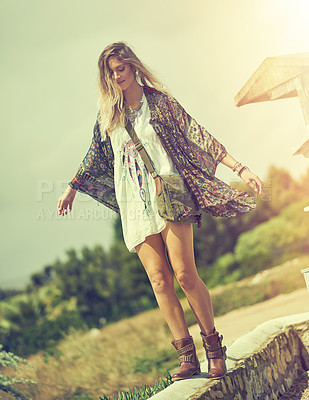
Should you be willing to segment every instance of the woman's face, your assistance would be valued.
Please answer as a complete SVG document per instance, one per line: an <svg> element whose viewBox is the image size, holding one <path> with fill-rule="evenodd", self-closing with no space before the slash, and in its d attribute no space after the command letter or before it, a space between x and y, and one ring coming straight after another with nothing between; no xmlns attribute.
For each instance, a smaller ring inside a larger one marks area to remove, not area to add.
<svg viewBox="0 0 309 400"><path fill-rule="evenodd" d="M111 57L108 62L108 64L112 78L119 86L123 92L130 88L132 84L136 83L135 73L134 72L131 65L127 63L123 62L119 60L115 57Z"/></svg>

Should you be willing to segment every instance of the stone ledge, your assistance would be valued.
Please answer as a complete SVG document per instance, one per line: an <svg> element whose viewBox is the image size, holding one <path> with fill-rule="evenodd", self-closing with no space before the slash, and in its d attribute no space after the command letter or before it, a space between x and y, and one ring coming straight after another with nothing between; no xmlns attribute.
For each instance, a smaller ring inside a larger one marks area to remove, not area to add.
<svg viewBox="0 0 309 400"><path fill-rule="evenodd" d="M158 400L207 400L218 399L235 400L239 399L254 400L258 399L269 400L276 400L280 394L285 393L304 372L309 369L309 313L305 313L287 317L275 319L262 324L247 334L236 340L229 348L227 352L227 362L228 372L225 377L217 381L209 380L207 373L207 361L201 364L202 374L190 379L177 382L151 398Z"/></svg>

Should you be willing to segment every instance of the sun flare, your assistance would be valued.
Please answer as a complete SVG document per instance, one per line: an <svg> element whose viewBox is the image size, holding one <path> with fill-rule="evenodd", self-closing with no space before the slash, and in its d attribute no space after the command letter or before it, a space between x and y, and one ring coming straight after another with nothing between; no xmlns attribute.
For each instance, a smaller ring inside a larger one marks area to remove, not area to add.
<svg viewBox="0 0 309 400"><path fill-rule="evenodd" d="M307 45L309 49L309 1L307 0L281 0L277 2L278 8L282 10L282 16L288 20L288 25L293 29L297 31L302 31L304 44L308 44Z"/></svg>

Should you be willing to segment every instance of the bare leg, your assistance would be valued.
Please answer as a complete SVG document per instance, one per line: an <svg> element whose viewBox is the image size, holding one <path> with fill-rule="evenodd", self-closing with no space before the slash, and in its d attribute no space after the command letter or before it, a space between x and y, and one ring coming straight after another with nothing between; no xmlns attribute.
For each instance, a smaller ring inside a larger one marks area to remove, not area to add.
<svg viewBox="0 0 309 400"><path fill-rule="evenodd" d="M195 264L193 246L193 232L191 224L179 223L168 223L165 229L161 234L166 246L175 275L186 296L200 326L203 342L206 352L206 356L208 360L208 374L211 379L218 379L222 377L226 374L225 354L226 348L222 346L221 339L218 332L214 331L214 321L212 304L208 290L198 275Z"/></svg>
<svg viewBox="0 0 309 400"><path fill-rule="evenodd" d="M185 320L183 310L174 289L174 278L167 259L165 245L160 234L156 234L147 237L146 240L135 248L149 278L151 284L160 309L172 333L173 337L177 340L182 338L186 338L190 336Z"/></svg>
<svg viewBox="0 0 309 400"><path fill-rule="evenodd" d="M202 333L208 335L212 333L214 329L214 320L212 304L209 292L206 286L199 276L196 268L194 255L193 242L193 232L192 225L187 223L174 223L168 222L166 227L161 235L166 246L171 264L177 280L182 288L186 296L199 325Z"/></svg>

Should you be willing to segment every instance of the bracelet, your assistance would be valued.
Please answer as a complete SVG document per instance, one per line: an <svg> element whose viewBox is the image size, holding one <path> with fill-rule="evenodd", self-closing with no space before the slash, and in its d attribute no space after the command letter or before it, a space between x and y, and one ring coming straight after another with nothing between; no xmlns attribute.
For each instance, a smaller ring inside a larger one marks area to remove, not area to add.
<svg viewBox="0 0 309 400"><path fill-rule="evenodd" d="M232 170L234 173L238 167L242 165L241 164L240 162L236 162L233 167Z"/></svg>
<svg viewBox="0 0 309 400"><path fill-rule="evenodd" d="M241 177L242 172L243 172L247 169L249 168L247 166L243 166L238 173L238 176Z"/></svg>
<svg viewBox="0 0 309 400"><path fill-rule="evenodd" d="M243 165L239 162L236 162L233 168L233 172L239 173L238 172L242 169Z"/></svg>

